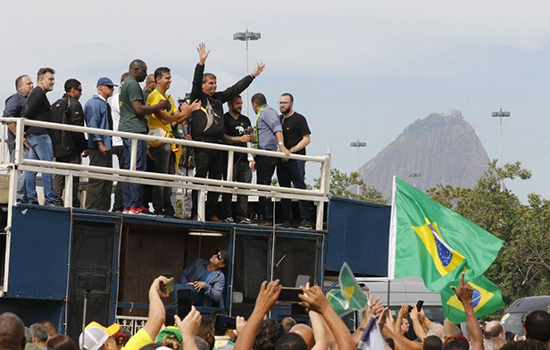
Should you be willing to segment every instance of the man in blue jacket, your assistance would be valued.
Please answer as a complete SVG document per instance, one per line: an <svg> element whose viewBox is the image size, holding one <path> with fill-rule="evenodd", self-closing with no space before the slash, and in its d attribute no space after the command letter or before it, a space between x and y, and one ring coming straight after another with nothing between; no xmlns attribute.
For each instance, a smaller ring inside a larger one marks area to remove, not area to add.
<svg viewBox="0 0 550 350"><path fill-rule="evenodd" d="M230 257L227 252L218 249L209 259L197 259L190 264L182 273L179 278L179 283L189 285L194 288L193 295L193 305L212 306L212 302L219 302L223 297L223 291L225 283L225 277L222 270L230 261Z"/></svg>
<svg viewBox="0 0 550 350"><path fill-rule="evenodd" d="M111 108L107 100L113 93L115 85L110 78L102 77L97 81L97 94L92 97L86 104L84 110L85 119L87 127L109 130L113 130L113 122L111 114ZM108 211L111 205L112 181L96 179L90 178L87 186L85 208ZM90 166L99 166L112 168L112 147L111 136L90 133L88 137L88 143L90 162Z"/></svg>

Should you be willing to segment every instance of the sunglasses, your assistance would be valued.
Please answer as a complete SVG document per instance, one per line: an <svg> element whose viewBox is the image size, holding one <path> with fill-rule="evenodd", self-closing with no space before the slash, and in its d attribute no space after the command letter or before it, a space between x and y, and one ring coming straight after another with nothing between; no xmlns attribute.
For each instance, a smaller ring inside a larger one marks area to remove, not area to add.
<svg viewBox="0 0 550 350"><path fill-rule="evenodd" d="M218 260L223 261L223 258L221 252L217 252L214 254Z"/></svg>

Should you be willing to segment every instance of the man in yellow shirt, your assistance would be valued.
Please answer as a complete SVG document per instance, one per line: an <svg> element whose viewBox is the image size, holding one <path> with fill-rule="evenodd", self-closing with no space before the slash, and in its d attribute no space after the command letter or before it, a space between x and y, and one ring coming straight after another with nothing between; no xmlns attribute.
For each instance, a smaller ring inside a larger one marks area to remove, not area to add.
<svg viewBox="0 0 550 350"><path fill-rule="evenodd" d="M121 350L138 350L145 345L152 343L159 333L165 322L165 308L161 298L169 296L160 290L160 285L168 283L168 277L160 276L153 281L149 291L149 309L148 318L143 328L138 331L127 343ZM114 324L108 327L105 327L96 322L92 322L87 325L85 330L84 345L84 350L97 350L103 348L105 350L117 350L117 344L114 336L120 328L119 324ZM79 340L79 348L81 348L83 334L81 334Z"/></svg>
<svg viewBox="0 0 550 350"><path fill-rule="evenodd" d="M170 103L170 108L147 115L147 119L150 136L155 136L173 138L172 125L178 124L188 119L193 111L200 109L201 105L200 101L196 101L189 105L182 105L181 110L177 108L172 97L167 92L171 84L171 76L170 69L166 67L160 67L155 70L154 75L156 83L156 87L149 95L147 99L147 105L154 105L163 100L168 100ZM160 142L161 141L151 141L148 145L148 156L154 160L155 168L155 172L166 174L175 174L178 166L181 149L178 145ZM153 188L153 203L155 214L172 218L175 212L171 204L170 198L171 194L171 188L157 186Z"/></svg>

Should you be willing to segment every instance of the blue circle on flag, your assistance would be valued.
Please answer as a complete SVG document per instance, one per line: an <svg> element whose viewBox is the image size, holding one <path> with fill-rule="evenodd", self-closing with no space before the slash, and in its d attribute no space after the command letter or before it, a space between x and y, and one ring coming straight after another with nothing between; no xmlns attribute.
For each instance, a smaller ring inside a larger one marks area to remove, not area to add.
<svg viewBox="0 0 550 350"><path fill-rule="evenodd" d="M450 250L444 245L436 238L435 241L439 258L445 267L449 265L453 257L453 254L451 250Z"/></svg>
<svg viewBox="0 0 550 350"><path fill-rule="evenodd" d="M473 291L472 300L471 298L473 308L477 307L481 300L481 292L474 288Z"/></svg>

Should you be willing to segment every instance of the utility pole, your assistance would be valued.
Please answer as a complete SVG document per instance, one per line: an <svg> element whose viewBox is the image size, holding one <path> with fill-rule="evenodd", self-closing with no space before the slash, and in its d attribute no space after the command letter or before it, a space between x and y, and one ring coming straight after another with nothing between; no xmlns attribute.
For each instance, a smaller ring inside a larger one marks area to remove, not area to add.
<svg viewBox="0 0 550 350"><path fill-rule="evenodd" d="M506 111L503 111L501 107L500 110L496 112L492 112L492 117L495 117L500 119L500 139L499 143L500 155L500 167L502 170L504 166L503 159L503 122L502 118L505 117L510 117L510 112ZM500 188L501 192L504 191L504 180L500 178Z"/></svg>
<svg viewBox="0 0 550 350"><path fill-rule="evenodd" d="M249 44L248 44L250 40L255 41L259 40L261 37L261 33L257 32L251 32L246 28L245 32L238 32L233 35L233 40L245 41L246 45L246 60L245 65L246 65L245 69L246 75L249 75L249 65L248 61L249 55ZM250 103L249 96L249 90L247 87L246 92L246 106L247 116L249 116L249 107Z"/></svg>

